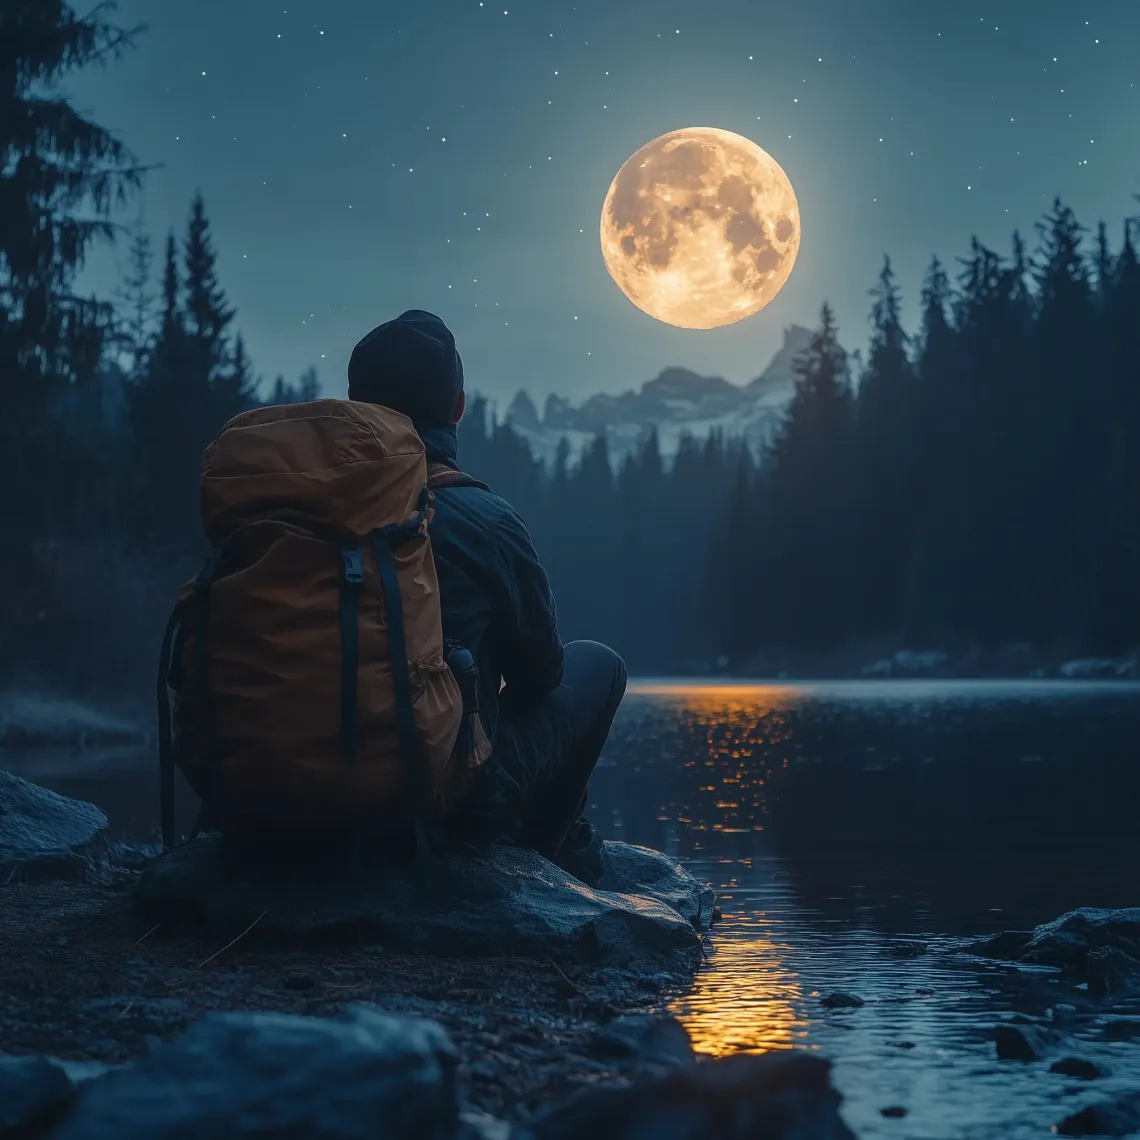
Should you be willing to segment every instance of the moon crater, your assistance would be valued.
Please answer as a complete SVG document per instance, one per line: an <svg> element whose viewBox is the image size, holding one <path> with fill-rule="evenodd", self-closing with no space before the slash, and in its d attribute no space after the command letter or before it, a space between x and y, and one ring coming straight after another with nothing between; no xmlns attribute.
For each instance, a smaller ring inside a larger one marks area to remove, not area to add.
<svg viewBox="0 0 1140 1140"><path fill-rule="evenodd" d="M773 157L748 138L716 128L686 128L661 136L644 146L625 163L612 182L601 213L601 240L604 263L615 281L634 305L661 321L683 328L707 329L735 323L761 310L777 295L789 277L798 254L801 232L798 202L787 175Z"/></svg>

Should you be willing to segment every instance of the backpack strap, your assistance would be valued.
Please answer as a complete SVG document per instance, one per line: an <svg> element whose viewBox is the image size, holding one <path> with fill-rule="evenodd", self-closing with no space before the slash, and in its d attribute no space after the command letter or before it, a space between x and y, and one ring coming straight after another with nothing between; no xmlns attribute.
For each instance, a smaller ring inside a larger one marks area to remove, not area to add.
<svg viewBox="0 0 1140 1140"><path fill-rule="evenodd" d="M413 824L417 853L421 861L426 861L431 853L425 814L429 799L426 769L415 724L402 601L394 552L404 542L422 536L404 526L393 525L374 532L372 538L373 553L379 572L386 612L389 647L396 701L397 728L401 751L405 762L409 796L413 811Z"/></svg>
<svg viewBox="0 0 1140 1140"><path fill-rule="evenodd" d="M211 551L194 582L193 595L188 601L176 603L169 618L163 639L156 681L160 775L160 813L163 848L168 852L176 845L175 824L175 761L169 689L173 670L181 667L181 659L191 624L195 635L195 679L201 711L201 727L206 755L202 757L206 781L211 784L217 779L217 758L213 747L208 665L205 641L209 624L210 590L217 576L225 544ZM205 813L205 805L189 838L194 839L202 829Z"/></svg>
<svg viewBox="0 0 1140 1140"><path fill-rule="evenodd" d="M173 662L175 636L184 622L183 606L177 603L171 612L162 641L156 681L159 759L160 769L160 803L162 842L164 851L172 850L175 840L175 824L174 807L175 779L169 686L169 678Z"/></svg>
<svg viewBox="0 0 1140 1140"><path fill-rule="evenodd" d="M467 486L487 490L491 489L487 484L461 471L441 463L429 463L428 468L427 486L432 490L446 488Z"/></svg>

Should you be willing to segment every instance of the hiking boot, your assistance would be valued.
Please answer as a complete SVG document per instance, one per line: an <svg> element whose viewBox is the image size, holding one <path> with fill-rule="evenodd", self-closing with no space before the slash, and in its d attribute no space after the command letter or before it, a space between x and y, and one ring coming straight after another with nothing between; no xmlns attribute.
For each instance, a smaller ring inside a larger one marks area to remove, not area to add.
<svg viewBox="0 0 1140 1140"><path fill-rule="evenodd" d="M582 816L572 826L561 844L552 857L552 861L587 886L595 886L603 876L604 870L602 856L602 837L595 827Z"/></svg>

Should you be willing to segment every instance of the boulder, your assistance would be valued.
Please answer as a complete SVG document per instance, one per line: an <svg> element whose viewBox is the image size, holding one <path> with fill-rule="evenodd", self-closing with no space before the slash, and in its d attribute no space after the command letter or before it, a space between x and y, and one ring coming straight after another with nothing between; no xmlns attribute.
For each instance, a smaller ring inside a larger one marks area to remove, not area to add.
<svg viewBox="0 0 1140 1140"><path fill-rule="evenodd" d="M0 1137L33 1135L54 1123L61 1117L75 1095L76 1086L63 1067L49 1058L36 1056L12 1056L0 1054Z"/></svg>
<svg viewBox="0 0 1140 1140"><path fill-rule="evenodd" d="M1140 1021L1133 1019L1117 1019L1106 1022L1101 1030L1106 1040L1119 1042L1140 1040Z"/></svg>
<svg viewBox="0 0 1140 1140"><path fill-rule="evenodd" d="M1140 1093L1133 1092L1123 1094L1115 1099L1102 1101L1089 1105L1064 1119L1054 1130L1062 1136L1128 1136L1140 1131Z"/></svg>
<svg viewBox="0 0 1140 1140"><path fill-rule="evenodd" d="M631 1014L610 1021L595 1033L587 1048L591 1056L614 1061L621 1067L666 1069L684 1066L695 1062L695 1056L689 1034L677 1018L669 1015Z"/></svg>
<svg viewBox="0 0 1140 1140"><path fill-rule="evenodd" d="M854 1009L861 1008L867 1003L856 995L845 992L835 992L820 998L820 1005L827 1009Z"/></svg>
<svg viewBox="0 0 1140 1140"><path fill-rule="evenodd" d="M660 971L689 972L700 963L703 933L713 918L711 892L665 855L619 843L604 845L605 889L588 887L533 851L503 846L480 856L450 856L422 865L405 861L300 860L264 851L256 860L232 852L218 835L209 835L162 856L142 875L135 902L147 922L235 935L255 920L258 937L316 940L367 939L392 952L445 956L532 956L619 967L637 973Z"/></svg>
<svg viewBox="0 0 1140 1140"><path fill-rule="evenodd" d="M999 1026L995 1031L995 1043L998 1060L1012 1060L1030 1062L1041 1060L1059 1050L1064 1040L1060 1034L1047 1028L1031 1025L1009 1025Z"/></svg>
<svg viewBox="0 0 1140 1140"><path fill-rule="evenodd" d="M81 877L89 866L88 857L102 838L109 824L106 817L95 805L63 796L0 769L0 882L16 877L39 879Z"/></svg>
<svg viewBox="0 0 1140 1140"><path fill-rule="evenodd" d="M225 1012L207 1015L175 1041L159 1046L133 1064L86 1086L70 1114L53 1134L54 1140L148 1140L208 1137L320 1136L325 1140L370 1140L381 1135L392 1140L444 1140L461 1134L456 1053L445 1031L432 1021L383 1015L370 1007L352 1006L338 1019L270 1013Z"/></svg>
<svg viewBox="0 0 1140 1140"><path fill-rule="evenodd" d="M970 951L984 956L1058 968L1077 981L1088 984L1090 992L1103 995L1140 987L1140 908L1111 909L1083 908L1067 914L1030 932L1004 932L969 947Z"/></svg>
<svg viewBox="0 0 1140 1140"><path fill-rule="evenodd" d="M1099 1066L1083 1058L1077 1057L1064 1057L1054 1062L1049 1068L1051 1073L1084 1080L1094 1080L1105 1076L1105 1071Z"/></svg>
<svg viewBox="0 0 1140 1140"><path fill-rule="evenodd" d="M839 1116L840 1096L830 1084L828 1061L804 1052L788 1051L757 1056L745 1055L689 1066L674 1073L621 1088L608 1088L580 1094L567 1104L540 1115L528 1129L517 1132L519 1140L642 1140L651 1137L655 1140L751 1140L761 1137L767 1140L854 1140L854 1135Z"/></svg>
<svg viewBox="0 0 1140 1140"><path fill-rule="evenodd" d="M665 904L684 918L698 931L707 931L714 921L716 908L715 894L708 885L699 883L673 860L655 850L620 842L607 842L603 849L603 876L597 885L600 890L612 893L653 898Z"/></svg>

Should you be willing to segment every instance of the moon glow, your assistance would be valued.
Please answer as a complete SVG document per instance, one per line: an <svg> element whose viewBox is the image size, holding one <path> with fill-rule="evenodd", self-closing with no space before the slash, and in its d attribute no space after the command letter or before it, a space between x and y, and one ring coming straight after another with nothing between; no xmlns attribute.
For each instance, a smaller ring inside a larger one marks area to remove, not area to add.
<svg viewBox="0 0 1140 1140"><path fill-rule="evenodd" d="M709 329L739 322L761 310L776 296L789 278L800 247L801 225L798 201L787 175L777 161L750 139L719 128L679 129L656 138L636 152L615 175L601 211L601 245L606 268L633 305L660 321L682 328Z"/></svg>

